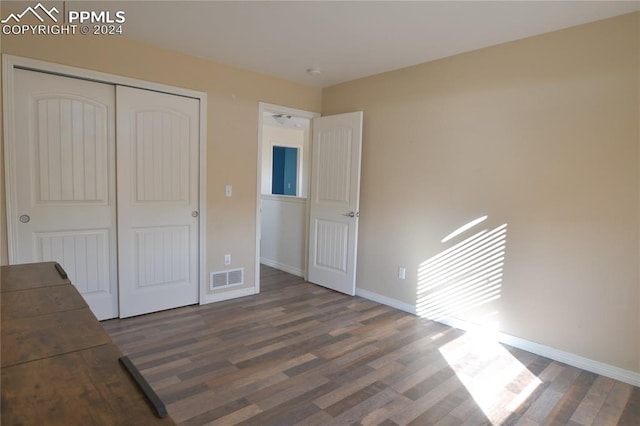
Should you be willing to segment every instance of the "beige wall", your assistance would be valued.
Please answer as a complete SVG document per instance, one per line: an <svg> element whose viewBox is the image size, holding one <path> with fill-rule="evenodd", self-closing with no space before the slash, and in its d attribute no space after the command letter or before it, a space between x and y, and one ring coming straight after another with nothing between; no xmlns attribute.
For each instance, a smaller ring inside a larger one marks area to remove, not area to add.
<svg viewBox="0 0 640 426"><path fill-rule="evenodd" d="M299 109L317 111L322 103L320 90L244 70L217 64L212 62L112 36L78 36L2 36L1 44L2 53L6 53L202 91L208 93L207 184L207 233L206 237L207 259L206 271L229 269L223 265L224 253L232 253L233 267L245 267L245 281L250 287L254 282L255 248L255 219L257 192L257 142L258 102L262 101ZM6 263L6 219L2 216L1 262ZM233 198L224 197L225 184L233 184ZM2 211L4 215L4 195L2 195ZM4 191L4 182L0 182L0 186ZM0 165L0 177L4 175Z"/></svg>
<svg viewBox="0 0 640 426"><path fill-rule="evenodd" d="M470 231L448 243L440 242L447 234L475 218L488 214L488 219L473 230L490 229L507 223L506 249L500 298L457 315L460 319L481 323L496 323L502 332L640 373L639 262L639 14L633 14L468 53L327 88L323 92L322 115L359 110L364 110L364 129L358 273L357 287L410 304L415 304L418 266L474 232ZM407 281L397 280L397 266L407 266Z"/></svg>

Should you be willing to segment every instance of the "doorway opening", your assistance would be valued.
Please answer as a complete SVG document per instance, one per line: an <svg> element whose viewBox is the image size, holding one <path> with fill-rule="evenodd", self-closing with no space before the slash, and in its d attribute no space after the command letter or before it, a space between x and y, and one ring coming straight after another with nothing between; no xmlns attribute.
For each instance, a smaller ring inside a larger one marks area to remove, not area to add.
<svg viewBox="0 0 640 426"><path fill-rule="evenodd" d="M259 279L260 263L306 278L308 213L308 203L311 145L311 121L320 114L271 104L259 103L259 111L257 209L256 268L256 292L259 292Z"/></svg>

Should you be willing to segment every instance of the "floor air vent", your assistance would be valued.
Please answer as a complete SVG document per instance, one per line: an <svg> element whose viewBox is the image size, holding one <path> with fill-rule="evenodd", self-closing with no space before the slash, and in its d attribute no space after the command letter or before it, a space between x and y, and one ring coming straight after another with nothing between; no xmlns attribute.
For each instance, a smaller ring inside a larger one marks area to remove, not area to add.
<svg viewBox="0 0 640 426"><path fill-rule="evenodd" d="M211 290L233 286L239 285L243 284L243 276L244 268L237 269L217 272L212 272L210 275L210 288Z"/></svg>

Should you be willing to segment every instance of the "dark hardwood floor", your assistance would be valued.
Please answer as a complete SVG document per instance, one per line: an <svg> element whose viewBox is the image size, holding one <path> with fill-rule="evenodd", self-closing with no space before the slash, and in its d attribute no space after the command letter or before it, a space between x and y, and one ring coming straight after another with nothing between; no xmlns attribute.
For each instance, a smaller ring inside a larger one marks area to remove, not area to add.
<svg viewBox="0 0 640 426"><path fill-rule="evenodd" d="M262 266L261 291L259 295L202 306L193 306L122 320L110 320L102 323L117 345L129 356L165 403L172 418L180 425L477 425L481 424L530 425L640 425L640 388L503 345L357 297L350 297L307 283L295 276Z"/></svg>

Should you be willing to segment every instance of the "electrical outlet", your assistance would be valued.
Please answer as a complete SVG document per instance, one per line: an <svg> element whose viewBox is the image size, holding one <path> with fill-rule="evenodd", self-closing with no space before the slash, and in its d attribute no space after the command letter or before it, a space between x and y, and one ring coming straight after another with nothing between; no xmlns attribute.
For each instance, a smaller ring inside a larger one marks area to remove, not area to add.
<svg viewBox="0 0 640 426"><path fill-rule="evenodd" d="M398 278L402 280L405 280L406 278L406 268L404 267L399 267L398 270Z"/></svg>
<svg viewBox="0 0 640 426"><path fill-rule="evenodd" d="M231 197L233 193L233 189L231 184L230 186L229 184L225 186L225 196L227 197Z"/></svg>
<svg viewBox="0 0 640 426"><path fill-rule="evenodd" d="M224 265L228 266L229 265L231 264L231 255L229 254L225 254L224 259Z"/></svg>

